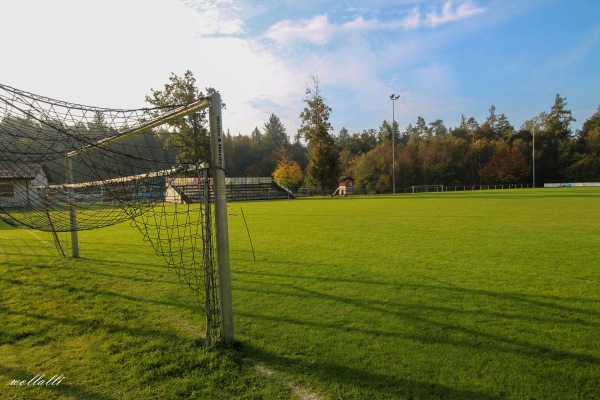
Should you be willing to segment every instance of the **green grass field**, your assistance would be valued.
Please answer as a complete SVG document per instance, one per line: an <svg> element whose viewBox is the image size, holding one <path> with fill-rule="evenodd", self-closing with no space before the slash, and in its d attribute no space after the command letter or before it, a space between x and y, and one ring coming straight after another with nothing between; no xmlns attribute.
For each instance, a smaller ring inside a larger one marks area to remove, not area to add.
<svg viewBox="0 0 600 400"><path fill-rule="evenodd" d="M312 199L231 204L234 210L244 209L256 253L254 260L242 217L229 216L236 346L229 349L203 350L203 319L196 308L193 294L127 224L80 233L81 259L59 259L49 234L0 226L0 399L289 399L600 399L600 190L593 188L570 188ZM58 386L11 386L13 380L29 380L38 374L66 376Z"/></svg>

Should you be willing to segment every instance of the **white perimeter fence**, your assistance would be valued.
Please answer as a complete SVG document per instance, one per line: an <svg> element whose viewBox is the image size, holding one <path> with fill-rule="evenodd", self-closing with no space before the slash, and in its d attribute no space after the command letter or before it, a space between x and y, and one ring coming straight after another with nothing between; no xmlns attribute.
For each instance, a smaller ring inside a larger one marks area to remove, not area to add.
<svg viewBox="0 0 600 400"><path fill-rule="evenodd" d="M396 194L421 193L444 192L479 191L480 190L499 190L518 189L533 188L531 184L520 183L518 184L499 184L477 185L457 185L453 186L431 185L421 185L413 187L400 188L396 188ZM585 183L550 183L544 184L544 188L571 187L600 187L600 182L587 182ZM307 188L299 188L296 195L301 196L308 196L319 195L323 196L330 195L334 192L334 189L322 191L318 190L310 190ZM359 190L355 188L353 194L358 195L387 194L392 194L392 188L383 189L365 190Z"/></svg>
<svg viewBox="0 0 600 400"><path fill-rule="evenodd" d="M557 187L600 187L600 182L580 182L578 183L550 183L544 184L545 189L546 188Z"/></svg>

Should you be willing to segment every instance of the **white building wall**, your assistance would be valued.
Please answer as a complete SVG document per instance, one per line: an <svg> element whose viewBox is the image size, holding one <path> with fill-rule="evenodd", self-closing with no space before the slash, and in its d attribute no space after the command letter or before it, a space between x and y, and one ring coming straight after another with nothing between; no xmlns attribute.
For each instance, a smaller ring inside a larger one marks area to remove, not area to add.
<svg viewBox="0 0 600 400"><path fill-rule="evenodd" d="M48 185L47 178L40 171L34 179L28 179L12 180L4 182L5 183L13 185L13 196L11 197L4 196L0 197L0 205L4 207L37 207L43 204L43 198L41 195L41 191L37 189Z"/></svg>

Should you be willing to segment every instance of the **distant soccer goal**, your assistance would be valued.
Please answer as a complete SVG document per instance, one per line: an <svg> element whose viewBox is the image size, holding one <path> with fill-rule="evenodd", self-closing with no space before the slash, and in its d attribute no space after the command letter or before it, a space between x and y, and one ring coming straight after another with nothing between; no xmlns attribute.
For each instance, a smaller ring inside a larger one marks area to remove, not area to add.
<svg viewBox="0 0 600 400"><path fill-rule="evenodd" d="M298 190L297 194L300 196L309 196L310 194L310 189L308 188L298 188Z"/></svg>
<svg viewBox="0 0 600 400"><path fill-rule="evenodd" d="M16 226L51 232L61 255L66 253L59 232L69 232L72 256L79 257L78 231L103 227L130 220L179 278L195 292L198 303L206 316L206 342L217 339L230 344L233 339L229 254L223 139L220 95L216 93L189 103L166 107L133 109L114 109L86 106L48 98L0 84L0 218ZM169 140L183 124L204 129L210 138L210 160L179 161L177 156L181 150L195 144L182 141ZM175 206L166 199L167 187L178 189L172 182L189 176L202 183L198 189L199 197L196 203Z"/></svg>
<svg viewBox="0 0 600 400"><path fill-rule="evenodd" d="M444 190L444 186L442 185L414 185L416 186L412 186L412 193L419 193L438 192L443 192Z"/></svg>

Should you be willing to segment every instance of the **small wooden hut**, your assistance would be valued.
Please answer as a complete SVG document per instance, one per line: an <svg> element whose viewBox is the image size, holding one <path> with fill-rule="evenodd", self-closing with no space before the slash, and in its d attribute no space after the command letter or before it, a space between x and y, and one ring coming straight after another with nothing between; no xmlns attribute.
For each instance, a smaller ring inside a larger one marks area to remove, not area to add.
<svg viewBox="0 0 600 400"><path fill-rule="evenodd" d="M338 194L340 196L354 195L353 186L353 178L350 176L341 176L338 180L339 185L334 195Z"/></svg>

